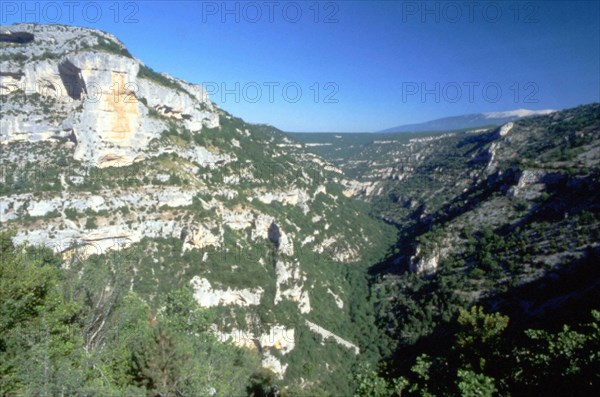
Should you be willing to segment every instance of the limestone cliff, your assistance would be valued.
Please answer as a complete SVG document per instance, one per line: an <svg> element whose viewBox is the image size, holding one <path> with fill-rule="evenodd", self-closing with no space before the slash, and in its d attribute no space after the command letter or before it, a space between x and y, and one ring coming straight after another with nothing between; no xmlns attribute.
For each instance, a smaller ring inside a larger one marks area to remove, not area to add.
<svg viewBox="0 0 600 397"><path fill-rule="evenodd" d="M202 86L190 84L165 74L158 74L135 58L115 36L92 29L21 24L2 28L28 41L0 42L0 172L0 227L14 231L13 243L43 245L62 255L63 266L83 276L100 268L108 273L125 272L127 288L154 305L162 293L183 286L190 286L199 305L215 314L214 331L240 346L256 348L262 353L262 364L284 378L292 367L290 383L302 384L300 363L291 352L298 345L301 351L316 349L327 360L316 364L320 376L335 376L336 354L359 353L348 303L356 288L349 285L346 266L360 266L377 261L392 241L394 229L368 216L358 203L344 196L337 178L342 172L296 144L282 132L270 126L248 124L213 105ZM310 338L296 339L307 332L336 342L332 351ZM269 330L286 330L286 337L268 341ZM238 331L252 337L242 342L231 336Z"/></svg>
<svg viewBox="0 0 600 397"><path fill-rule="evenodd" d="M2 95L35 94L36 101L30 101L13 117L0 120L1 142L45 140L63 136L71 137L76 143L75 159L100 167L128 165L143 158L149 142L169 127L168 119L181 120L186 128L193 132L206 128L218 127L219 119L214 106L201 86L189 84L169 76L155 73L127 52L121 42L111 35L87 29L21 24L7 27L9 33L26 32L33 35L33 41L25 45L4 45L0 66L0 87ZM46 114L52 112L54 117L31 121L32 115L40 113L38 107ZM167 117L161 119L150 116L157 113Z"/></svg>

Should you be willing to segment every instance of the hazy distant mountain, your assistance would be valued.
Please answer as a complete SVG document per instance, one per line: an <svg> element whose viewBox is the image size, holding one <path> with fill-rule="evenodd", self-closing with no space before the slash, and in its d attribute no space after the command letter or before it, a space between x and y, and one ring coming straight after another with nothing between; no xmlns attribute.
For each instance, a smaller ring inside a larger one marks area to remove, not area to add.
<svg viewBox="0 0 600 397"><path fill-rule="evenodd" d="M545 115L553 112L556 110L536 110L519 109L510 111L471 114L465 115L448 117L432 120L427 122L403 125L379 131L383 133L394 132L414 132L435 131L452 130L485 126L492 126L501 125L507 122L516 120L520 118L538 115Z"/></svg>

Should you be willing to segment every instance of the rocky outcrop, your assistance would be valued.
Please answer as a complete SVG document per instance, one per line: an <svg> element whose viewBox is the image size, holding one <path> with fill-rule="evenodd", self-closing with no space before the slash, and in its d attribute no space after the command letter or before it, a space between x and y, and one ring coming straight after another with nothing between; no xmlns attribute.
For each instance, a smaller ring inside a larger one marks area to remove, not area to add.
<svg viewBox="0 0 600 397"><path fill-rule="evenodd" d="M427 255L423 255L420 247L417 247L415 254L410 258L409 271L420 274L431 274L436 272L439 264L440 256L437 250Z"/></svg>
<svg viewBox="0 0 600 397"><path fill-rule="evenodd" d="M430 248L425 251L421 245L417 245L414 255L410 256L409 270L415 273L427 275L435 273L438 269L440 262L446 257L447 257L451 250L451 246L448 240L444 239L443 241L433 244L433 248Z"/></svg>
<svg viewBox="0 0 600 397"><path fill-rule="evenodd" d="M367 181L361 182L353 180L345 180L344 183L346 187L343 193L346 197L360 196L364 196L369 197L373 195L380 190L379 187L380 183L376 181Z"/></svg>
<svg viewBox="0 0 600 397"><path fill-rule="evenodd" d="M275 265L276 277L276 293L274 301L275 305L278 303L284 298L296 303L301 313L309 313L311 310L310 301L308 293L303 287L306 277L302 274L298 263L291 263L278 260Z"/></svg>
<svg viewBox="0 0 600 397"><path fill-rule="evenodd" d="M279 354L284 355L288 354L294 349L296 344L295 337L295 329L279 324L274 324L269 327L269 332L256 335L249 331L234 329L229 332L225 332L218 330L216 326L213 326L212 331L220 341L225 342L229 341L237 346L252 349L256 349L260 351L262 356L262 361L261 363L263 367L272 371L280 378L284 376L288 365L283 363L275 356L271 353L271 349L276 350Z"/></svg>
<svg viewBox="0 0 600 397"><path fill-rule="evenodd" d="M219 233L215 234L210 230L202 224L197 224L193 229L190 234L188 234L184 242L183 247L184 252L192 249L205 250L209 247L217 248L222 246L223 236L223 231L220 227Z"/></svg>
<svg viewBox="0 0 600 397"><path fill-rule="evenodd" d="M294 246L292 241L284 231L282 227L279 226L274 217L262 214L258 214L254 221L254 228L251 233L252 233L252 239L259 238L270 241L274 244L278 252L287 256L294 256Z"/></svg>
<svg viewBox="0 0 600 397"><path fill-rule="evenodd" d="M514 126L514 122L510 122L505 124L498 129L497 137L500 138L505 137L511 131Z"/></svg>
<svg viewBox="0 0 600 397"><path fill-rule="evenodd" d="M259 287L255 289L244 289L238 290L230 288L223 290L213 288L207 279L195 275L190 282L194 290L194 297L200 306L207 307L231 305L243 307L253 305L259 305L263 294L263 289Z"/></svg>
<svg viewBox="0 0 600 397"><path fill-rule="evenodd" d="M274 201L280 202L285 205L291 205L300 207L304 211L305 215L309 210L308 204L311 200L311 198L306 191L298 189L294 189L294 190L282 192L268 192L261 195L256 198L263 203L268 204L272 203Z"/></svg>
<svg viewBox="0 0 600 397"><path fill-rule="evenodd" d="M174 208L190 206L195 191L168 186L157 188L149 188L144 191L134 190L124 191L119 196L108 192L93 194L87 192L77 193L69 193L68 197L61 196L51 196L39 198L29 193L0 197L0 223L15 219L22 215L27 215L33 217L40 217L54 211L63 212L67 210L82 212L89 210L97 212L102 211L114 211L124 207L130 207L134 209L141 207L151 207L165 206Z"/></svg>
<svg viewBox="0 0 600 397"><path fill-rule="evenodd" d="M329 288L327 288L327 292L334 298L335 302L339 309L343 309L344 305L344 303L342 299L337 295Z"/></svg>
<svg viewBox="0 0 600 397"><path fill-rule="evenodd" d="M507 194L511 197L515 197L528 200L533 200L539 197L546 191L548 186L554 185L565 179L565 176L557 172L550 172L543 170L526 170L519 172L516 176L516 184L510 187Z"/></svg>
<svg viewBox="0 0 600 397"><path fill-rule="evenodd" d="M329 339L333 340L336 343L344 347L353 351L357 356L360 352L359 347L352 343L340 337L329 331L310 321L306 320L305 322L309 329L314 332L320 335L323 339L323 344Z"/></svg>

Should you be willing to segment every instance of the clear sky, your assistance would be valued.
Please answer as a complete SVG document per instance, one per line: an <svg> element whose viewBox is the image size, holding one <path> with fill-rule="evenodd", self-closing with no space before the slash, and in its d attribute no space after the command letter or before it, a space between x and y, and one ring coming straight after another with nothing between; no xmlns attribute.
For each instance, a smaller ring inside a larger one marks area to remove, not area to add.
<svg viewBox="0 0 600 397"><path fill-rule="evenodd" d="M212 94L211 98L224 109L251 122L269 123L286 131L313 131L338 132L375 131L403 124L460 114L518 109L557 109L600 101L600 7L597 1L504 2L500 1L249 1L230 2L214 1L39 1L31 2L3 0L0 4L0 21L3 25L18 22L58 23L98 28L114 34L124 42L132 54L157 71L163 71L193 83L204 84Z"/></svg>

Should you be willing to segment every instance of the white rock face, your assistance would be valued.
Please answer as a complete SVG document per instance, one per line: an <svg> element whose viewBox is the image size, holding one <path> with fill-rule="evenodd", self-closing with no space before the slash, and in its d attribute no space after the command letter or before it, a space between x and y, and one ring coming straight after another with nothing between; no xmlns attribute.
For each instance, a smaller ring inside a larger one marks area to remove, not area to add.
<svg viewBox="0 0 600 397"><path fill-rule="evenodd" d="M43 216L53 211L63 212L68 209L84 212L89 209L95 211L106 211L115 210L122 207L129 207L133 208L153 206L155 207L166 206L174 208L192 205L192 199L195 192L191 190L186 190L176 187L153 187L141 191L137 190L127 191L120 195L109 192L105 192L99 195L95 195L88 193L70 193L67 197L59 196L44 198L36 198L30 193L0 197L0 223L19 218L18 212L21 211L30 216ZM28 206L24 207L27 202Z"/></svg>
<svg viewBox="0 0 600 397"><path fill-rule="evenodd" d="M507 123L502 126L501 127L498 132L499 137L505 137L511 130L514 126L514 123L510 122L508 123Z"/></svg>
<svg viewBox="0 0 600 397"><path fill-rule="evenodd" d="M358 251L344 243L342 237L332 236L327 238L319 244L314 246L314 251L323 262L331 261L342 262L355 262L360 256ZM315 234L318 234L319 230L315 230Z"/></svg>
<svg viewBox="0 0 600 397"><path fill-rule="evenodd" d="M306 325L308 326L311 331L317 333L323 337L323 344L329 339L331 339L338 344L354 351L354 354L359 355L360 351L359 347L352 343L336 335L331 332L308 320L305 320Z"/></svg>
<svg viewBox="0 0 600 397"><path fill-rule="evenodd" d="M523 170L518 176L517 183L509 189L508 196L522 198L528 200L534 200L542 195L542 194L546 189L546 183L557 183L561 177L558 173L552 173L542 170Z"/></svg>
<svg viewBox="0 0 600 397"><path fill-rule="evenodd" d="M423 256L421 250L421 246L417 247L415 255L411 256L410 261L409 267L410 271L420 274L431 274L436 272L439 264L440 255L436 249L431 255Z"/></svg>
<svg viewBox="0 0 600 397"><path fill-rule="evenodd" d="M139 91L139 96L146 99L149 107L157 108L163 115L184 121L184 125L192 132L199 131L205 126L209 128L214 128L219 126L219 119L215 112L214 106L210 101L206 92L203 87L190 84L170 76L169 77L172 81L181 86L183 90L177 90L165 87L150 80L144 78L136 80L136 84Z"/></svg>
<svg viewBox="0 0 600 397"><path fill-rule="evenodd" d="M220 233L215 235L213 232L201 224L197 224L187 237L183 245L183 250L186 251L193 249L198 249L203 250L210 246L213 247L218 247L222 246L223 238L223 231L220 227Z"/></svg>
<svg viewBox="0 0 600 397"><path fill-rule="evenodd" d="M128 208L133 212L142 207L157 207L164 206L174 208L191 205L194 192L176 187L147 188L145 191L135 190L123 191L119 196L110 191L97 194L71 192L67 195L40 198L28 193L24 194L0 197L0 222L4 223L24 215L35 217L45 216L52 212L57 213L58 217L50 221L47 227L43 229L20 228L13 241L17 244L26 242L33 245L46 245L58 253L63 253L64 258L70 258L74 255L83 260L92 254L102 254L112 250L119 250L139 241L144 237L157 238L180 237L182 230L189 228L187 224L170 219L160 219L161 216L138 218L131 222L120 222L116 224L101 224L89 231L80 221L88 218L85 214L88 210L105 212L107 217L116 214L119 208ZM77 223L64 216L65 210L76 210L79 214Z"/></svg>
<svg viewBox="0 0 600 397"><path fill-rule="evenodd" d="M280 360L267 351L263 353L263 358L261 362L262 367L270 370L276 374L281 380L287 370L288 364L282 364Z"/></svg>
<svg viewBox="0 0 600 397"><path fill-rule="evenodd" d="M416 249L415 254L410 258L409 269L411 271L420 274L433 274L438 270L439 262L449 254L453 242L448 238L436 243L435 247L427 254L423 253L420 244Z"/></svg>
<svg viewBox="0 0 600 397"><path fill-rule="evenodd" d="M31 32L35 37L34 41L25 47L26 55L40 57L23 65L11 60L0 63L0 69L4 72L0 78L0 96L21 90L28 95L37 94L42 95L38 101L45 103L57 117L47 119L31 120L30 114L43 112L33 112L35 104L26 106L14 117L5 117L0 120L0 142L5 143L16 141L34 141L73 136L77 143L74 158L88 164L103 167L129 165L146 157L144 151L152 139L159 137L161 132L167 128L166 119L172 118L182 121L186 129L198 133L203 127L214 128L219 126L219 117L205 90L200 86L189 84L169 76L162 77L170 82L168 86L138 75L139 69L145 66L137 59L92 48L102 39L122 45L116 38L98 31L78 28L45 27L23 24L10 26L9 30ZM22 51L22 48L2 47L8 53ZM163 118L150 117L150 109L156 110ZM44 57L44 50L53 53L52 58ZM206 158L206 153L196 153L202 159Z"/></svg>
<svg viewBox="0 0 600 397"><path fill-rule="evenodd" d="M294 190L283 192L268 192L256 198L260 201L266 204L270 204L274 201L280 202L286 205L290 205L297 206L301 208L306 215L310 209L307 203L312 199L306 191L299 189L292 189Z"/></svg>
<svg viewBox="0 0 600 397"><path fill-rule="evenodd" d="M292 241L277 223L274 217L262 214L259 214L254 220L254 228L251 233L252 239L261 238L267 240L271 239L274 237L269 235L270 231L276 228L278 234L277 239L278 252L288 256L294 256L294 246Z"/></svg>
<svg viewBox="0 0 600 397"><path fill-rule="evenodd" d="M379 181L369 181L361 182L353 180L342 180L346 188L342 193L347 197L351 197L363 195L369 197L375 192L379 185Z"/></svg>
<svg viewBox="0 0 600 397"><path fill-rule="evenodd" d="M232 211L224 208L223 213L223 222L229 227L234 230L242 230L251 227L253 223L254 217L253 213L249 211Z"/></svg>
<svg viewBox="0 0 600 397"><path fill-rule="evenodd" d="M64 62L69 62L79 69L88 94L82 98L83 110L79 113L74 113L70 120L77 141L75 159L94 164L101 167L127 165L131 164L152 139L158 137L164 124L148 116L148 111L136 97L136 83L139 63L130 58L103 53L86 52L66 56Z"/></svg>
<svg viewBox="0 0 600 397"><path fill-rule="evenodd" d="M259 214L254 220L254 228L252 232L251 236L253 240L259 238L268 239L268 232L271 225L275 222L275 218L271 216L263 214Z"/></svg>
<svg viewBox="0 0 600 397"><path fill-rule="evenodd" d="M104 225L91 230L80 228L72 222L68 223L72 228L64 229L44 230L40 229L30 230L19 230L13 240L15 244L27 243L33 245L49 247L58 253L62 253L65 259L72 258L74 254L78 259L83 260L92 254L105 254L109 251L119 250L141 241L143 237L154 238L176 238L180 236L183 227L179 222L155 219L143 221L130 225Z"/></svg>
<svg viewBox="0 0 600 397"><path fill-rule="evenodd" d="M292 351L295 347L295 329L278 324L275 324L269 327L269 332L257 335L245 330L233 329L229 332L220 331L214 324L211 329L219 341L224 342L230 342L237 346L255 350L258 349L262 352L262 359L261 363L262 367L271 370L281 379L285 374L288 365L281 362L278 358L271 354L270 349L276 350L281 354L285 355Z"/></svg>
<svg viewBox="0 0 600 397"><path fill-rule="evenodd" d="M234 329L230 332L225 332L218 330L215 325L212 330L220 341L230 341L238 346L252 349L256 349L258 344L261 349L270 348L277 349L280 353L285 355L293 350L295 346L295 332L294 328L290 328L280 324L273 324L267 333L256 335L249 331L245 330Z"/></svg>
<svg viewBox="0 0 600 397"><path fill-rule="evenodd" d="M276 295L274 301L275 304L279 303L283 298L291 300L292 302L296 302L301 313L309 313L311 309L309 296L307 291L303 289L303 283L305 279L300 270L299 264L288 263L283 261L277 261L275 266L276 276Z"/></svg>
<svg viewBox="0 0 600 397"><path fill-rule="evenodd" d="M499 146L498 142L493 142L487 150L486 153L488 160L488 162L485 169L488 174L490 174L494 172L497 168L496 156L496 152Z"/></svg>
<svg viewBox="0 0 600 397"><path fill-rule="evenodd" d="M521 188L525 187L529 185L536 184L540 183L543 177L547 175L547 172L538 170L523 170L519 176L517 184L517 187Z"/></svg>
<svg viewBox="0 0 600 397"><path fill-rule="evenodd" d="M208 307L228 305L242 306L243 307L260 304L263 292L264 292L262 288L252 289L246 289L236 290L229 288L226 290L213 289L210 283L207 279L196 276L195 275L190 282L194 290L194 297L200 306L204 307Z"/></svg>
<svg viewBox="0 0 600 397"><path fill-rule="evenodd" d="M344 305L344 303L342 299L337 295L329 288L327 288L327 292L334 298L335 302L339 309L343 309Z"/></svg>

